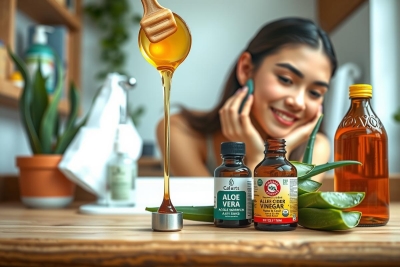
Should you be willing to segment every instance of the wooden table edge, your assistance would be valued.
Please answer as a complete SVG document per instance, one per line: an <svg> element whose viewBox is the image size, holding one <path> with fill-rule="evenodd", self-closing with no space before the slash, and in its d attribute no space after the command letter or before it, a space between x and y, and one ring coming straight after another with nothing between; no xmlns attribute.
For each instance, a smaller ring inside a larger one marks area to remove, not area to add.
<svg viewBox="0 0 400 267"><path fill-rule="evenodd" d="M286 245L282 242L268 241L255 243L247 241L222 242L214 241L130 241L96 240L22 239L0 239L0 266L126 266L157 266L161 265L174 266L216 266L265 266L266 264L300 266L335 266L339 264L345 266L394 266L398 266L400 259L400 242L306 242L299 244Z"/></svg>

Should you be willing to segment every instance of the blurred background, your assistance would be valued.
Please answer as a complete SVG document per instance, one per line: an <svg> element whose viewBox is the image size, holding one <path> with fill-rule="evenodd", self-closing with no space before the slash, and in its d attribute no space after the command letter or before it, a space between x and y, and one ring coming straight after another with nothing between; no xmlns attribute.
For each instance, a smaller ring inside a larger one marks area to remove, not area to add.
<svg viewBox="0 0 400 267"><path fill-rule="evenodd" d="M392 0L347 1L347 0L326 1L310 0L206 0L198 1L176 0L171 1L159 0L160 4L178 14L185 20L192 34L192 47L188 57L177 69L172 80L171 104L182 104L193 109L207 110L213 107L219 99L223 84L237 57L244 49L249 41L262 25L278 18L289 16L294 16L312 19L321 25L328 31L335 48L339 62L342 71L334 79L331 90L326 100L324 127L333 145L333 136L337 126L349 106L347 82L371 83L373 87L373 107L389 134L389 167L391 173L400 173L400 167L397 163L400 144L400 123L395 121L394 116L400 105L400 32L400 1ZM136 114L136 127L146 146L144 150L146 155L157 159L161 156L156 144L155 127L163 115L163 95L159 73L140 55L137 40L139 25L136 20L144 13L140 0L128 0L130 14L125 26L129 36L120 46L126 62L119 68L127 75L133 77L137 80L136 88L129 94L129 105ZM105 80L100 77L105 65L101 58L102 48L100 44L104 34L104 27L89 16L88 11L82 11L81 22L80 52L75 58L80 64L80 83L77 87L81 90L82 100L82 114L86 114L96 91ZM18 172L15 166L15 156L31 153L21 124L18 108L0 104L0 174L13 174ZM15 50L22 55L29 45L29 27L36 23L22 11L17 9L14 20ZM76 3L82 5L82 9L102 1L83 0ZM342 9L343 2L350 2L354 4L343 13L336 13L336 9ZM323 17L338 22L323 25ZM322 14L320 6L324 4L328 5ZM332 15L338 14L342 17L328 18Z"/></svg>

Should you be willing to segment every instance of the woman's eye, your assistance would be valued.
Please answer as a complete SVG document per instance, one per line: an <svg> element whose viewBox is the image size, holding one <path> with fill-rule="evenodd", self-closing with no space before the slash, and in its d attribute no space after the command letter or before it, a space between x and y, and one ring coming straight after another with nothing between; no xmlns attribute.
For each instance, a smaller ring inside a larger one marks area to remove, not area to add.
<svg viewBox="0 0 400 267"><path fill-rule="evenodd" d="M322 97L322 93L321 95L318 91L314 91L313 90L309 91L311 96L314 98L318 98Z"/></svg>
<svg viewBox="0 0 400 267"><path fill-rule="evenodd" d="M290 79L283 76L278 76L279 81L280 81L284 84L288 85L292 84L292 81Z"/></svg>

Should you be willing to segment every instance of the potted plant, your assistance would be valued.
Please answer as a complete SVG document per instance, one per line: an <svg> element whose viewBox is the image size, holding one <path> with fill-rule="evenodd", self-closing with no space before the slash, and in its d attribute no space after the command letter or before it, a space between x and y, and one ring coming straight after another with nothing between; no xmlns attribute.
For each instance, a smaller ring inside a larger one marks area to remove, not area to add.
<svg viewBox="0 0 400 267"><path fill-rule="evenodd" d="M28 207L41 208L56 208L68 206L72 202L76 185L66 178L58 168L58 165L62 158L64 152L82 125L86 123L86 118L79 123L76 123L79 109L79 95L77 90L72 83L69 92L69 97L70 111L67 119L65 125L61 125L62 120L58 115L58 105L62 95L62 89L63 79L58 79L53 95L49 98L46 89L46 78L42 75L40 64L32 80L29 75L24 61L14 54L8 48L8 53L23 76L24 82L24 87L19 102L19 106L22 123L29 141L30 147L33 155L29 156L21 156L17 157L16 162L20 173L19 177L20 193L22 202ZM59 58L56 62L56 67L57 77L64 77Z"/></svg>

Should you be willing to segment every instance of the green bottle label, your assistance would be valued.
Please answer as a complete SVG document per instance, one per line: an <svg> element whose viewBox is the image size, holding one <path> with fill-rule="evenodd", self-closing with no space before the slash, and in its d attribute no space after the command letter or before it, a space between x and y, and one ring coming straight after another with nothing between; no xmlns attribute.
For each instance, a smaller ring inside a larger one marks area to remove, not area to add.
<svg viewBox="0 0 400 267"><path fill-rule="evenodd" d="M240 177L224 178L214 177L214 218L224 220L243 220L252 218L252 177Z"/></svg>

